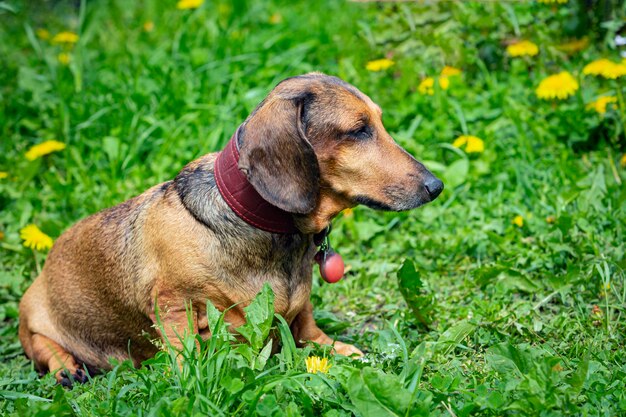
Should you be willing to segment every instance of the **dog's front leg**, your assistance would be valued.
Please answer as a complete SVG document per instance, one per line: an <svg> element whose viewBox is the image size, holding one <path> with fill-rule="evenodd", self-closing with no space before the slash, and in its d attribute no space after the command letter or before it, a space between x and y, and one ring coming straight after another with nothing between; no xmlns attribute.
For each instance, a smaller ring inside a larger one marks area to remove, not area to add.
<svg viewBox="0 0 626 417"><path fill-rule="evenodd" d="M308 342L312 342L323 345L334 345L333 353L336 353L347 356L355 355L359 356L363 356L363 352L351 344L347 344L339 341L334 341L317 326L313 317L313 306L309 300L304 308L294 319L290 327L294 338L297 344L301 346Z"/></svg>

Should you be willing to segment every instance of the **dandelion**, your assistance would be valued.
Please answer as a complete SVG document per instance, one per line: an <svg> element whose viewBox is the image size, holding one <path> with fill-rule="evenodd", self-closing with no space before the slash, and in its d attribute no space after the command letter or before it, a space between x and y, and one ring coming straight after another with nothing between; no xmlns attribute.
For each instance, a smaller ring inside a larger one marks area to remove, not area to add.
<svg viewBox="0 0 626 417"><path fill-rule="evenodd" d="M601 75L607 79L616 79L625 75L626 75L626 65L622 63L613 63L605 69Z"/></svg>
<svg viewBox="0 0 626 417"><path fill-rule="evenodd" d="M381 59L370 61L366 64L366 68L368 71L377 72L385 70L389 68L395 64L395 62L389 59L385 58L382 58L384 59Z"/></svg>
<svg viewBox="0 0 626 417"><path fill-rule="evenodd" d="M322 358L315 356L311 356L305 359L307 373L316 373L320 372L326 374L329 370L331 366L327 358Z"/></svg>
<svg viewBox="0 0 626 417"><path fill-rule="evenodd" d="M53 140L49 140L33 146L26 152L25 156L28 160L32 161L45 155L49 154L53 152L62 150L66 148L65 144L61 142Z"/></svg>
<svg viewBox="0 0 626 417"><path fill-rule="evenodd" d="M476 136L468 135L463 135L454 140L452 145L457 148L461 148L461 147L465 146L465 153L482 153L484 150L484 141Z"/></svg>
<svg viewBox="0 0 626 417"><path fill-rule="evenodd" d="M280 23L283 21L283 17L282 16L280 13L275 13L271 15L269 19L269 23L275 25Z"/></svg>
<svg viewBox="0 0 626 417"><path fill-rule="evenodd" d="M535 43L525 40L508 45L506 49L507 53L512 57L529 56L533 56L537 55L539 51L538 47Z"/></svg>
<svg viewBox="0 0 626 417"><path fill-rule="evenodd" d="M36 36L40 39L43 40L47 40L50 38L50 34L48 30L42 28L38 28L35 32Z"/></svg>
<svg viewBox="0 0 626 417"><path fill-rule="evenodd" d="M462 73L461 69L446 65L441 71L440 76L445 77L456 76L461 74Z"/></svg>
<svg viewBox="0 0 626 417"><path fill-rule="evenodd" d="M580 51L584 49L588 46L589 42L588 37L584 37L580 39L575 39L571 41L563 43L557 46L557 49L567 53L574 53Z"/></svg>
<svg viewBox="0 0 626 417"><path fill-rule="evenodd" d="M549 76L541 81L535 92L538 98L546 100L559 99L559 100L564 99L574 94L579 89L579 84L569 72L564 71L555 75Z"/></svg>
<svg viewBox="0 0 626 417"><path fill-rule="evenodd" d="M52 38L52 42L55 43L74 44L78 42L79 38L79 36L75 33L67 31L65 31L57 34Z"/></svg>
<svg viewBox="0 0 626 417"><path fill-rule="evenodd" d="M616 103L617 101L616 97L612 96L603 96L594 101L587 104L586 109L589 110L594 110L600 114L605 114L607 110L607 106L612 103Z"/></svg>
<svg viewBox="0 0 626 417"><path fill-rule="evenodd" d="M524 220L522 216L520 215L516 215L512 221L513 224L520 228L523 227L524 223Z"/></svg>
<svg viewBox="0 0 626 417"><path fill-rule="evenodd" d="M418 91L422 94L430 95L434 95L434 85L435 81L433 77L428 77L423 80L418 87ZM438 83L442 90L447 90L449 86L449 81L448 77L440 76L442 77L438 77Z"/></svg>
<svg viewBox="0 0 626 417"><path fill-rule="evenodd" d="M153 21L146 21L143 25L143 30L146 32L151 32L153 31L155 26Z"/></svg>
<svg viewBox="0 0 626 417"><path fill-rule="evenodd" d="M62 52L58 54L57 58L59 62L60 63L65 66L66 66L70 63L71 59L71 55L70 54L65 52Z"/></svg>
<svg viewBox="0 0 626 417"><path fill-rule="evenodd" d="M626 75L626 64L622 63L616 63L607 59L603 58L593 61L586 65L583 69L583 74L586 75L602 76L603 78L610 79L615 79L622 76Z"/></svg>
<svg viewBox="0 0 626 417"><path fill-rule="evenodd" d="M555 217L551 215L552 216L547 216L546 219L545 219L548 224L554 224L556 220L556 218Z"/></svg>
<svg viewBox="0 0 626 417"><path fill-rule="evenodd" d="M0 171L0 179L4 179L8 178L8 172Z"/></svg>
<svg viewBox="0 0 626 417"><path fill-rule="evenodd" d="M26 226L20 230L20 237L24 240L23 245L28 248L35 249L39 251L52 248L53 243L53 239L49 236L44 233L34 224L31 224Z"/></svg>
<svg viewBox="0 0 626 417"><path fill-rule="evenodd" d="M622 168L626 168L626 154L624 154L620 159L620 165Z"/></svg>
<svg viewBox="0 0 626 417"><path fill-rule="evenodd" d="M180 10L195 9L199 8L204 2L204 0L181 0L177 3L176 7Z"/></svg>

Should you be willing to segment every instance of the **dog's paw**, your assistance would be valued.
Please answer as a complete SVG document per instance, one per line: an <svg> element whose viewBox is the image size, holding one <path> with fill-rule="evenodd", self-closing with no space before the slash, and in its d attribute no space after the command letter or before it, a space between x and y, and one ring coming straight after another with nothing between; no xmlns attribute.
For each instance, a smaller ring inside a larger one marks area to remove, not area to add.
<svg viewBox="0 0 626 417"><path fill-rule="evenodd" d="M58 383L64 387L68 388L72 388L74 382L82 383L86 383L88 380L88 375L83 369L79 368L72 373L68 370L64 370L59 372L56 376Z"/></svg>
<svg viewBox="0 0 626 417"><path fill-rule="evenodd" d="M359 358L364 356L364 353L359 349L353 345L337 341L336 341L334 345L333 353L340 354L346 356L351 356L355 355Z"/></svg>

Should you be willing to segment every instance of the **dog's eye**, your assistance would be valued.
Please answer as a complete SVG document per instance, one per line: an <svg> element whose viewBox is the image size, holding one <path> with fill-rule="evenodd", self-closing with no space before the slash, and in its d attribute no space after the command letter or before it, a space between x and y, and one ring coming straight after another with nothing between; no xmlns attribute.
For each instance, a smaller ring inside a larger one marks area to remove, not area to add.
<svg viewBox="0 0 626 417"><path fill-rule="evenodd" d="M370 126L366 125L363 126L359 128L348 132L348 135L354 138L359 139L366 139L371 137L372 135L372 130Z"/></svg>

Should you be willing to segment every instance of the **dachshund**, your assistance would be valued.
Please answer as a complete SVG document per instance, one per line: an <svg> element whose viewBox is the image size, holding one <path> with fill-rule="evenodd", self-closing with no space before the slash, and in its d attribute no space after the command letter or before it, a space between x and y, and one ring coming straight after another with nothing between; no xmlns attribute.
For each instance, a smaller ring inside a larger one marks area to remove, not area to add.
<svg viewBox="0 0 626 417"><path fill-rule="evenodd" d="M111 369L110 359L131 360L136 367L159 351L154 341L165 337L176 347L183 347L178 336L187 330L206 339L211 336L206 314L206 300L223 312L232 332L246 321L244 309L267 282L275 293L275 312L286 318L298 347L309 342L333 346L334 352L344 355L363 355L355 346L330 339L315 323L311 301L312 271L319 236L342 210L361 204L378 210L405 211L434 200L443 190L443 183L393 140L383 126L381 108L358 89L338 78L318 73L310 73L281 81L245 120L222 152L207 154L185 166L173 180L152 187L137 197L81 220L57 239L40 274L22 297L19 309L19 337L26 354L41 373L52 372L61 385L88 381L85 370ZM163 326L157 328L157 311Z"/></svg>

